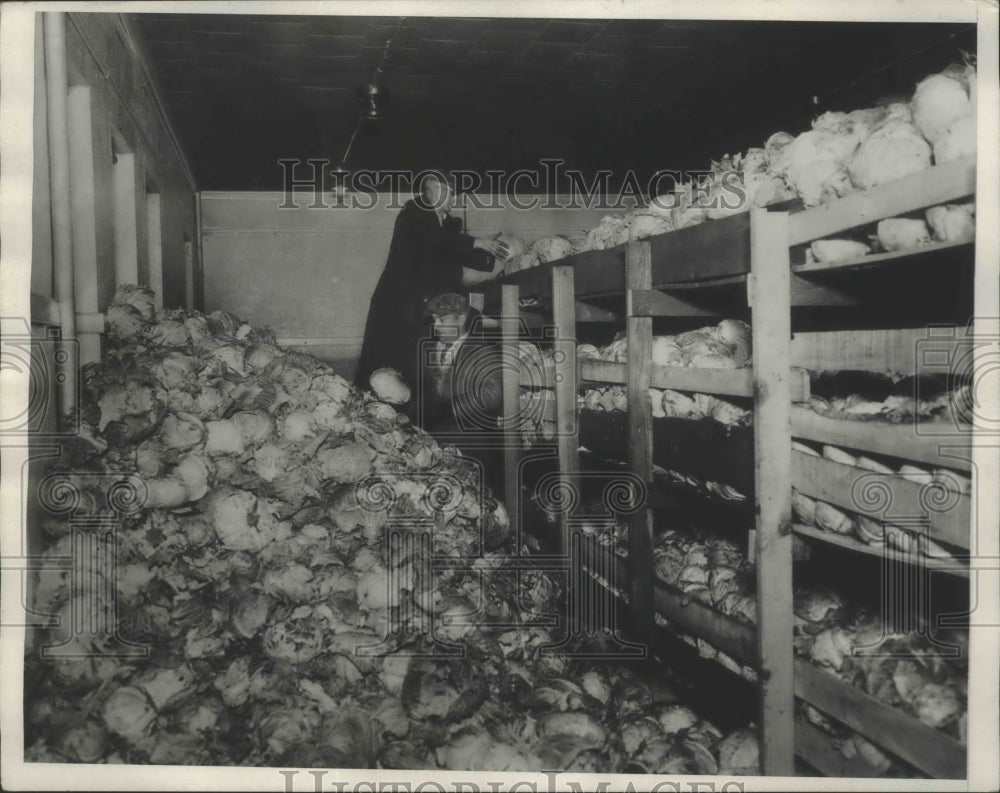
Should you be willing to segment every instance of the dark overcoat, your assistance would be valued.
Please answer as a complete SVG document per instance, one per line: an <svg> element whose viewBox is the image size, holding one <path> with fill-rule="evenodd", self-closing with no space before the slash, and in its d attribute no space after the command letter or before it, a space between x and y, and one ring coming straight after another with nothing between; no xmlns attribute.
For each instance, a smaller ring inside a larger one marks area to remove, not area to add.
<svg viewBox="0 0 1000 793"><path fill-rule="evenodd" d="M484 270L484 259L474 254L473 238L463 233L459 219L446 216L441 224L434 211L411 199L403 207L396 219L387 262L371 298L360 360L354 382L363 389L369 389L368 379L373 371L382 367L395 368L414 391L420 373L419 358L420 341L431 339L430 324L425 305L432 297L445 292L460 292L462 288L462 267Z"/></svg>

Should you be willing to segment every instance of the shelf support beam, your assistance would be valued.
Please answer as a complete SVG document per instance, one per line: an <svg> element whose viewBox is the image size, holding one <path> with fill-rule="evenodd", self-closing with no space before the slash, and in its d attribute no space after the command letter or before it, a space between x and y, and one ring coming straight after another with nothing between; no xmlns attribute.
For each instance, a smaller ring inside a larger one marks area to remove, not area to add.
<svg viewBox="0 0 1000 793"><path fill-rule="evenodd" d="M644 317L686 317L690 316L705 317L721 316L720 311L704 308L694 303L656 289L631 289L629 295L633 309L631 316Z"/></svg>
<svg viewBox="0 0 1000 793"><path fill-rule="evenodd" d="M757 517L750 548L755 557L758 595L758 647L760 671L760 737L762 772L768 776L792 776L794 772L794 687L791 489L790 274L787 213L770 213L763 209L754 209L751 216L751 276L754 390L754 437L757 466L755 481Z"/></svg>
<svg viewBox="0 0 1000 793"><path fill-rule="evenodd" d="M786 245L794 246L830 236L847 229L889 217L901 215L930 206L957 201L976 192L976 164L974 155L933 166L873 188L856 192L798 213L792 216Z"/></svg>
<svg viewBox="0 0 1000 793"><path fill-rule="evenodd" d="M628 360L626 366L626 381L628 405L628 465L630 472L644 482L652 481L653 438L651 406L648 398L652 361L652 317L636 315L634 296L638 290L652 290L652 264L650 243L643 241L629 243L626 250L626 301ZM655 629L655 607L652 556L652 514L644 505L629 518L629 558L634 561L631 567L631 609L635 639L651 647Z"/></svg>
<svg viewBox="0 0 1000 793"><path fill-rule="evenodd" d="M551 271L552 300L554 329L553 348L555 364L554 368L558 461L563 483L571 492L579 496L579 464L577 414L577 391L576 321L575 272L572 266L554 266ZM564 511L561 517L559 553L568 556L571 551L569 534L571 515Z"/></svg>
<svg viewBox="0 0 1000 793"><path fill-rule="evenodd" d="M502 369L502 392L504 468L504 497L513 536L520 539L520 519L521 513L520 480L520 370L505 365ZM501 330L502 360L518 360L518 343L520 334L519 289L516 285L504 285L502 289Z"/></svg>

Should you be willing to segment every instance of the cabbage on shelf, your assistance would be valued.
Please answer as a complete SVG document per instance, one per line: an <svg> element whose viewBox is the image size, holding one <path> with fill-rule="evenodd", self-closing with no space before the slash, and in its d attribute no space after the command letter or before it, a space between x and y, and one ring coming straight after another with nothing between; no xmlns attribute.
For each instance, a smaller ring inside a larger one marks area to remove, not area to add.
<svg viewBox="0 0 1000 793"><path fill-rule="evenodd" d="M864 543L910 554L915 553L940 561L956 561L957 549L951 549L931 539L926 532L920 532L835 506L801 493L792 488L792 515L802 525L816 527L835 534L851 535ZM794 440L793 449L804 454L823 457L833 462L858 468L860 477L862 471L904 478L924 487L933 489L944 497L950 498L971 492L971 478L960 472L942 469L927 469L907 463L890 465L865 455L856 455L834 446L824 445L821 452L806 444Z"/></svg>
<svg viewBox="0 0 1000 793"><path fill-rule="evenodd" d="M652 363L663 366L680 366L698 368L743 368L751 364L752 343L750 326L742 320L726 319L717 324L674 335L655 336L653 340ZM627 338L620 336L604 347L596 350L596 354L588 348L585 357L620 363L628 362Z"/></svg>
<svg viewBox="0 0 1000 793"><path fill-rule="evenodd" d="M763 144L732 156L725 154L700 179L676 185L673 191L650 197L646 205L606 216L584 234L543 238L527 246L515 234L500 235L513 246L504 269L507 274L584 251L603 250L767 206L798 199L808 208L916 173L933 165L976 155L976 69L973 58L964 65L953 65L918 82L911 100L848 111L827 111L812 121L811 128L795 135L782 131L772 134ZM856 258L870 251L864 242L829 240L811 247L808 261L833 262ZM940 221L934 231L936 241L968 241L973 237L967 218L956 217L947 228ZM877 237L887 251L907 249L924 241L908 232L898 239L881 233Z"/></svg>
<svg viewBox="0 0 1000 793"><path fill-rule="evenodd" d="M795 651L823 670L860 689L885 704L902 710L925 725L941 730L962 743L966 743L967 681L967 653L951 654L945 644L967 647L967 632L955 630L939 632L934 638L918 632L897 633L879 617L859 608L853 616L844 613L843 603L837 599L806 599L802 593L797 593Z"/></svg>

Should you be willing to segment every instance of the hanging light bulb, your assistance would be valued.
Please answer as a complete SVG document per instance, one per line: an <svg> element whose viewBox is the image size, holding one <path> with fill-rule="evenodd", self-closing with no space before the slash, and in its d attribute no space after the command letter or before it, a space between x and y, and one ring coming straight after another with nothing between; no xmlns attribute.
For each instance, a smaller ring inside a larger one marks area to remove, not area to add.
<svg viewBox="0 0 1000 793"><path fill-rule="evenodd" d="M358 119L353 132L345 149L340 165L329 173L336 181L336 192L338 201L342 201L346 191L346 182L349 175L346 164L352 148L361 126L364 121L379 121L382 117L379 104L379 99L384 97L384 93L379 84L379 78L383 73L393 42L406 19L402 17L392 38L386 42L381 58L371 81L364 86L359 93L358 100L364 109Z"/></svg>

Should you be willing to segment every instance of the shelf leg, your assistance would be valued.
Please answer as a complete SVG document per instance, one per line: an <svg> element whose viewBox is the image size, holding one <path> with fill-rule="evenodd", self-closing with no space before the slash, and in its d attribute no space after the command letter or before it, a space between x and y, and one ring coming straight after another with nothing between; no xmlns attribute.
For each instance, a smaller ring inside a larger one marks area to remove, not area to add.
<svg viewBox="0 0 1000 793"><path fill-rule="evenodd" d="M649 242L633 242L628 245L626 255L627 298L626 302L628 357L626 366L628 411L628 465L631 472L644 483L652 479L652 417L648 394L650 383L652 359L652 318L648 316L634 316L633 290L649 290L652 285L651 250ZM629 520L630 599L635 639L651 647L655 629L654 574L652 563L652 512L644 507L633 513Z"/></svg>
<svg viewBox="0 0 1000 793"><path fill-rule="evenodd" d="M520 393L519 371L518 367L504 366L502 370L502 403L504 471L504 498L510 521L511 533L521 542L521 525L520 520L522 511L520 473ZM518 361L518 343L520 335L519 287L515 285L503 285L501 299L501 329L502 361Z"/></svg>
<svg viewBox="0 0 1000 793"><path fill-rule="evenodd" d="M577 411L576 312L574 269L570 266L554 266L551 271L554 334L553 349L555 354L554 383L556 408L558 463L564 486L575 495L574 502L579 503L579 467ZM571 550L570 537L571 511L567 510L561 516L559 554L568 556Z"/></svg>
<svg viewBox="0 0 1000 793"><path fill-rule="evenodd" d="M756 530L754 536L758 600L757 632L760 673L760 749L762 772L769 776L790 776L794 774L794 683L791 503L790 274L787 213L772 213L754 209L751 218L751 275L754 395Z"/></svg>

